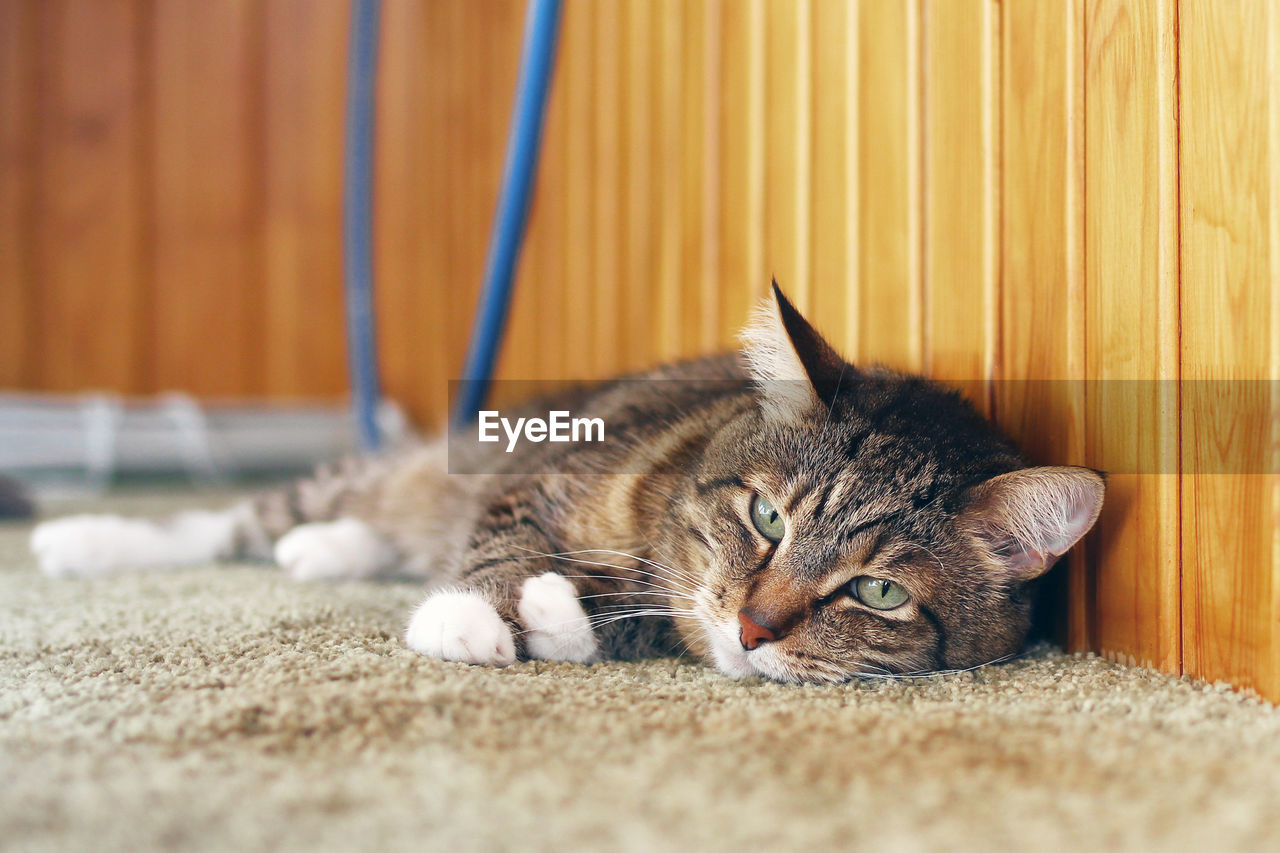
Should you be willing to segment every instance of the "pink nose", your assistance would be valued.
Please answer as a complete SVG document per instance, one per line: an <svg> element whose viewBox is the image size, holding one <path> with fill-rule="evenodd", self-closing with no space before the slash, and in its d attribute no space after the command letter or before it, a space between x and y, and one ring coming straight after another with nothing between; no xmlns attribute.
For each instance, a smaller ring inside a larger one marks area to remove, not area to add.
<svg viewBox="0 0 1280 853"><path fill-rule="evenodd" d="M740 638L741 644L745 650L752 650L756 648L763 642L774 642L777 638L774 632L769 628L759 624L750 617L745 610L739 610L738 619L741 625Z"/></svg>

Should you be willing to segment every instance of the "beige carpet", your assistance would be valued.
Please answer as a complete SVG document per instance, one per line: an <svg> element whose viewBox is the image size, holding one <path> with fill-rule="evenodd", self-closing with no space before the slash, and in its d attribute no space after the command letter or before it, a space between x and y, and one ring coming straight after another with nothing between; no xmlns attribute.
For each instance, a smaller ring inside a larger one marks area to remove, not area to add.
<svg viewBox="0 0 1280 853"><path fill-rule="evenodd" d="M494 671L421 659L401 648L396 634L418 592L405 584L296 585L268 570L246 567L206 568L92 581L48 580L38 575L25 551L26 527L0 527L0 848L18 850L446 850L715 849L746 853L780 850L1108 849L1280 851L1280 711L1231 692L1083 657L1041 651L1015 663L959 676L814 688L731 682L691 661L585 667L531 663ZM158 501L124 497L112 504L130 513L156 506Z"/></svg>

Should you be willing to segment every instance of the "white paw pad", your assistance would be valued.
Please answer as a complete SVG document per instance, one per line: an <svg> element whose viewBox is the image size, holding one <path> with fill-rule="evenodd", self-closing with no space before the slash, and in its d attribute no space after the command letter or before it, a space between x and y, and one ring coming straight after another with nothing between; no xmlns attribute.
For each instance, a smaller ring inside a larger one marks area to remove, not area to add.
<svg viewBox="0 0 1280 853"><path fill-rule="evenodd" d="M588 663L597 659L598 645L588 618L577 596L576 590L571 582L559 574L549 572L537 577L528 579L523 585L518 610L521 621L526 630L525 639L530 658Z"/></svg>
<svg viewBox="0 0 1280 853"><path fill-rule="evenodd" d="M332 522L303 524L291 530L277 542L274 551L275 562L292 578L299 581L369 578L394 565L394 551L369 525L356 519L346 518Z"/></svg>
<svg viewBox="0 0 1280 853"><path fill-rule="evenodd" d="M405 636L406 645L417 653L445 660L499 666L511 665L516 659L514 641L510 629L490 603L477 593L460 591L442 591L431 594L412 614Z"/></svg>

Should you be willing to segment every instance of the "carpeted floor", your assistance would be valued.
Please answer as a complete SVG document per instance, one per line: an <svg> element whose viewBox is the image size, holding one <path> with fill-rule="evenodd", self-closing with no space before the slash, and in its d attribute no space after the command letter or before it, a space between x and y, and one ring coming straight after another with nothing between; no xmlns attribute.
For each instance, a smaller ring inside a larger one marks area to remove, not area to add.
<svg viewBox="0 0 1280 853"><path fill-rule="evenodd" d="M530 663L496 671L422 659L401 648L397 634L418 590L407 584L296 585L268 570L250 567L205 568L91 581L51 580L39 576L25 551L26 526L0 527L0 848L18 850L615 850L1027 850L1139 849L1252 851L1280 849L1280 711L1229 691L1045 649L1017 662L964 675L810 688L727 680L693 662L672 660L587 667ZM122 497L111 505L127 513L173 507L177 499Z"/></svg>

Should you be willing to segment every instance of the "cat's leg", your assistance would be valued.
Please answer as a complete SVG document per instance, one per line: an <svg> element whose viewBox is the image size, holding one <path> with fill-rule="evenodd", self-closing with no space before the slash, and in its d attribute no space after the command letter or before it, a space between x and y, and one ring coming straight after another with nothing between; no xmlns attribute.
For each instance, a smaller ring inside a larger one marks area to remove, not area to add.
<svg viewBox="0 0 1280 853"><path fill-rule="evenodd" d="M434 591L411 615L405 636L406 645L418 653L447 660L502 666L513 662L519 657L589 662L598 658L598 643L574 582L552 569L553 544L531 517L531 506L539 503L528 495L512 495L501 501L482 516L473 533L459 571L457 588Z"/></svg>
<svg viewBox="0 0 1280 853"><path fill-rule="evenodd" d="M267 539L255 521L252 506L243 504L223 511L197 511L180 513L164 519L131 518L109 515L81 515L52 520L39 524L32 533L30 544L43 572L52 576L90 576L110 574L126 570L165 567L239 557L266 557L269 553Z"/></svg>
<svg viewBox="0 0 1280 853"><path fill-rule="evenodd" d="M232 559L275 559L288 574L299 580L370 577L395 570L399 557L391 542L368 523L346 513L370 490L367 480L359 475L368 468L342 468L321 469L315 476L260 495L224 510L183 512L166 518L132 518L108 515L78 515L45 522L36 527L29 542L43 572L55 576L95 576L134 570L171 567Z"/></svg>

